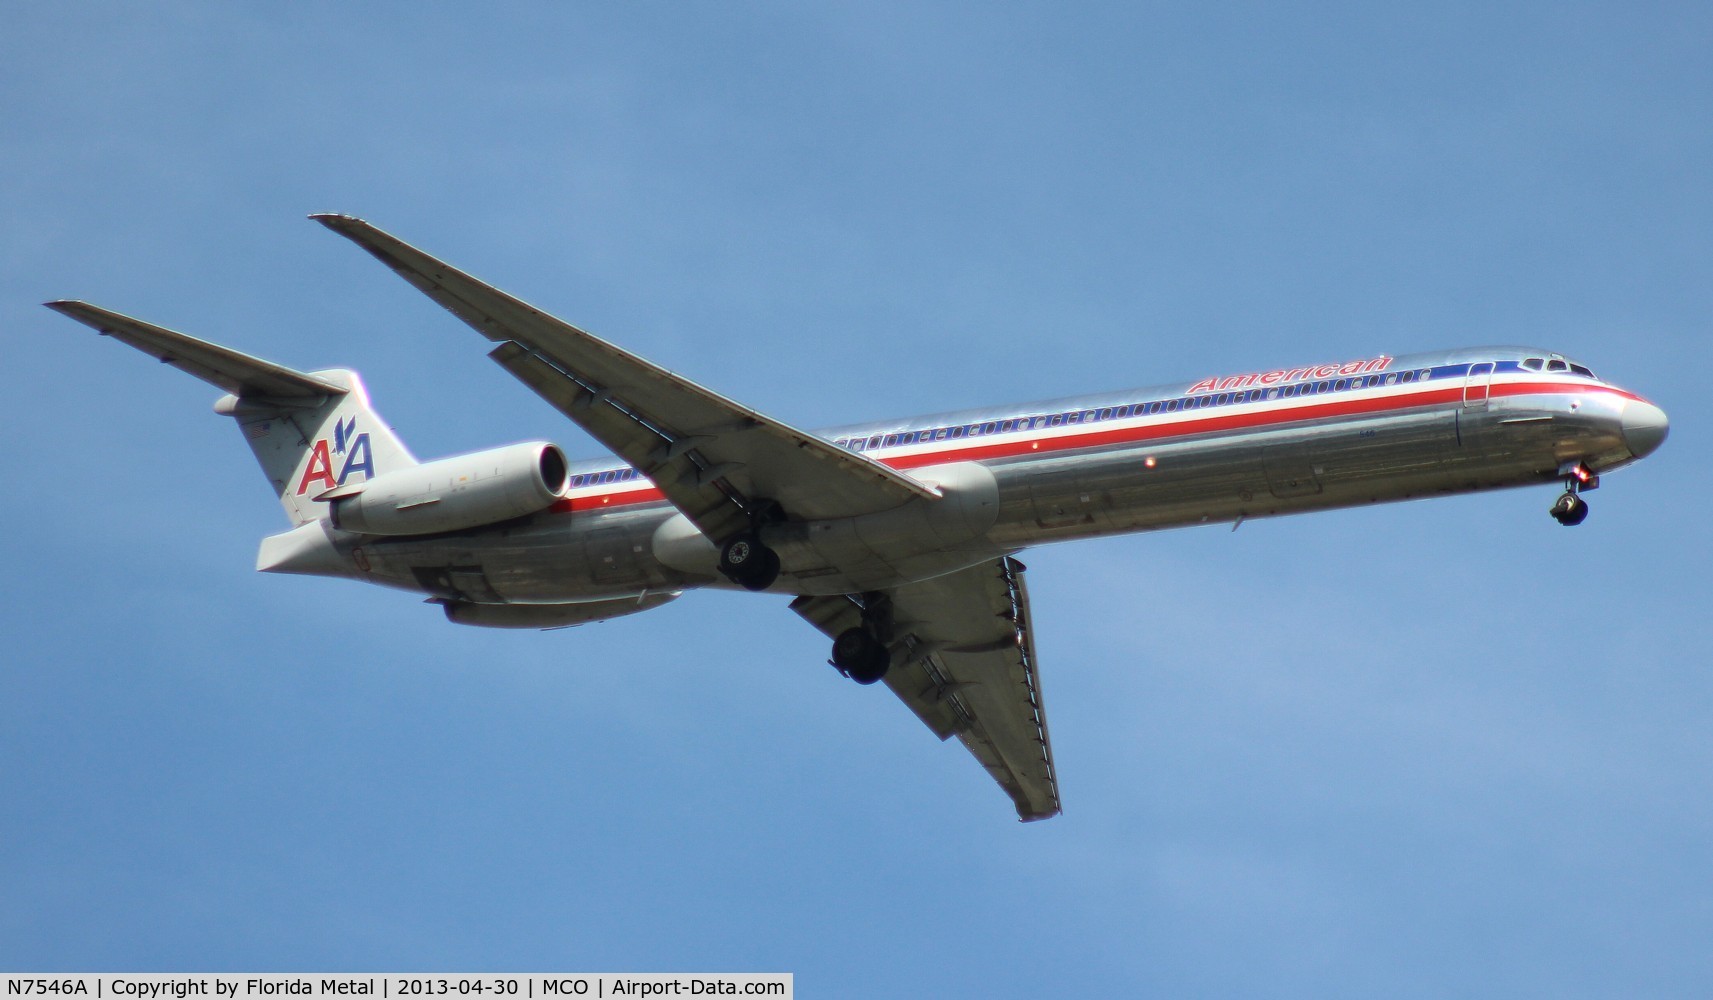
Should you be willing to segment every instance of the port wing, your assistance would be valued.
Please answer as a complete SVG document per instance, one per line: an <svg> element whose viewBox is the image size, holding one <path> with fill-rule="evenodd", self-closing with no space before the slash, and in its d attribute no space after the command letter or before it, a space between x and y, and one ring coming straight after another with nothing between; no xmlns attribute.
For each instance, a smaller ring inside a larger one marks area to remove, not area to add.
<svg viewBox="0 0 1713 1000"><path fill-rule="evenodd" d="M666 498L716 543L748 528L763 507L775 504L786 517L804 520L853 516L893 508L915 499L938 499L938 492L911 477L741 405L533 307L434 258L359 219L335 214L311 217L357 244L484 336L501 343L490 356L564 414L651 479Z"/></svg>

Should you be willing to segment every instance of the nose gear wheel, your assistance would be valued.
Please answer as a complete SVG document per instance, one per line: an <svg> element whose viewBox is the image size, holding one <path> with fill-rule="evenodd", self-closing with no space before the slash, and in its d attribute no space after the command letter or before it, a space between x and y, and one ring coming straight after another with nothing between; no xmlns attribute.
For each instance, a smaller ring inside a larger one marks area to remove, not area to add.
<svg viewBox="0 0 1713 1000"><path fill-rule="evenodd" d="M1561 524L1567 526L1579 525L1586 519L1590 507L1576 492L1568 491L1559 497L1549 512Z"/></svg>

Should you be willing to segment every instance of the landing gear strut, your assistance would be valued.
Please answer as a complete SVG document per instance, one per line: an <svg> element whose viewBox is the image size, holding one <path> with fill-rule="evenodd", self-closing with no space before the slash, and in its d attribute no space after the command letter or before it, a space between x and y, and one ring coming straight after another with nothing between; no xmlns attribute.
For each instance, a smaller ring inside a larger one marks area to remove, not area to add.
<svg viewBox="0 0 1713 1000"><path fill-rule="evenodd" d="M725 543L721 550L719 567L722 574L732 581L749 590L757 591L765 590L777 580L780 570L780 561L778 555L764 544L755 533L747 533L739 535Z"/></svg>
<svg viewBox="0 0 1713 1000"><path fill-rule="evenodd" d="M1559 497L1549 512L1561 525L1572 526L1581 524L1588 516L1589 506L1579 495L1581 490L1597 488L1599 480L1587 467L1577 462L1560 471L1564 473L1565 491Z"/></svg>
<svg viewBox="0 0 1713 1000"><path fill-rule="evenodd" d="M859 684L868 685L879 681L886 673L890 665L891 655L885 644L878 639L874 633L863 627L852 627L842 632L835 638L832 649L832 665Z"/></svg>

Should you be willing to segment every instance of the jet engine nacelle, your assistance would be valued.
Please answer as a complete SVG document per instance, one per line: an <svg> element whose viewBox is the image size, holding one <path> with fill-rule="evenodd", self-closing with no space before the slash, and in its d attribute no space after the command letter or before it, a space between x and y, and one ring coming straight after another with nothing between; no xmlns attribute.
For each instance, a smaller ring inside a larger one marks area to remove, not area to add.
<svg viewBox="0 0 1713 1000"><path fill-rule="evenodd" d="M318 497L329 502L331 521L338 529L377 535L420 535L479 527L541 511L563 497L568 485L567 462L559 447L543 442L528 442L393 470L362 483L340 488Z"/></svg>

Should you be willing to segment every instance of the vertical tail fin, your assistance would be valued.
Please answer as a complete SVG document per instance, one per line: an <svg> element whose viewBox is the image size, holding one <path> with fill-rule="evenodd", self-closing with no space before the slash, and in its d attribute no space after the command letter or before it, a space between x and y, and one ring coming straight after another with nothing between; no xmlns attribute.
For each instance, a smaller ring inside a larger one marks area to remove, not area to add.
<svg viewBox="0 0 1713 1000"><path fill-rule="evenodd" d="M246 440L294 526L325 517L327 503L317 501L344 488L363 483L386 471L418 464L413 455L372 408L360 378L355 371L336 369L313 373L313 377L341 388L342 393L305 399L286 399L229 395L216 402L216 411L236 418Z"/></svg>
<svg viewBox="0 0 1713 1000"><path fill-rule="evenodd" d="M49 302L46 306L228 392L216 405L216 411L234 417L295 526L319 519L326 509L316 499L341 488L356 485L388 470L418 463L372 408L358 374L342 369L304 373L85 303L70 300Z"/></svg>

